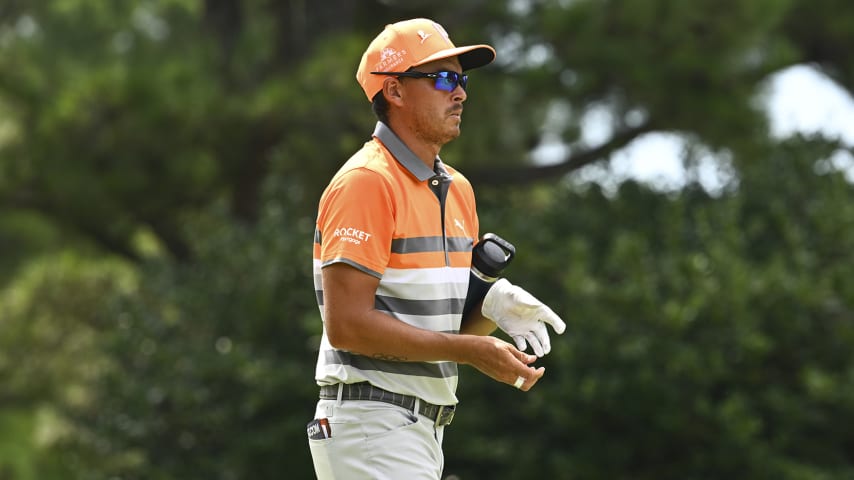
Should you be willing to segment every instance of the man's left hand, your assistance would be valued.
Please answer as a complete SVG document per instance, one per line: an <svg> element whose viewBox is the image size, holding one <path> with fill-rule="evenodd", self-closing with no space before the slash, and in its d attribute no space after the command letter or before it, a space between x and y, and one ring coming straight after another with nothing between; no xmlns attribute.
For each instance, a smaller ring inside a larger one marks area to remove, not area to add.
<svg viewBox="0 0 854 480"><path fill-rule="evenodd" d="M514 285L502 277L488 291L484 299L481 311L483 315L493 321L514 340L518 349L522 351L526 350L526 342L531 346L537 356L541 357L551 351L550 340L546 325L550 324L557 334L562 334L565 330L566 326L563 320L551 309L522 288Z"/></svg>

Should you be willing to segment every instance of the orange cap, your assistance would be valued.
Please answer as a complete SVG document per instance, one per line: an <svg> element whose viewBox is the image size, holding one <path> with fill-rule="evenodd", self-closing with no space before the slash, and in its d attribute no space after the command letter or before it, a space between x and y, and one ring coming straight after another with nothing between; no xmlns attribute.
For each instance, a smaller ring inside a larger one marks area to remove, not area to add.
<svg viewBox="0 0 854 480"><path fill-rule="evenodd" d="M478 45L455 47L444 28L432 20L420 18L389 24L370 44L362 57L356 75L357 80L370 101L381 90L385 76L370 74L376 71L388 71L403 72L412 67L445 58L457 56L464 71L486 65L492 62L497 54L490 45Z"/></svg>

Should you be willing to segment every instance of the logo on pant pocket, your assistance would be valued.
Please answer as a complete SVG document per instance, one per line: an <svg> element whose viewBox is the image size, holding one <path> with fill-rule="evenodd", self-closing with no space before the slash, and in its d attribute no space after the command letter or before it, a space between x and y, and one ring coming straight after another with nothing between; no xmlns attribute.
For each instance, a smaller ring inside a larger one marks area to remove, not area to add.
<svg viewBox="0 0 854 480"><path fill-rule="evenodd" d="M315 419L307 424L307 434L310 439L315 440L319 440L331 438L332 434L330 425L327 418L321 418L319 419Z"/></svg>

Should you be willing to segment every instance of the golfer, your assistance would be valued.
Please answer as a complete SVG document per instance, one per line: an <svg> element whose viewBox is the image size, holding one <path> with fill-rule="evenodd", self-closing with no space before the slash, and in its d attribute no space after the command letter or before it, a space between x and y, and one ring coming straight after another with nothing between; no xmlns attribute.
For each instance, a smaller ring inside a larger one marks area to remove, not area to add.
<svg viewBox="0 0 854 480"><path fill-rule="evenodd" d="M561 334L566 325L553 311L524 290L501 278L487 291L481 306L462 318L468 287L473 247L480 235L473 189L465 177L438 157L442 147L460 134L469 71L493 62L496 50L487 45L456 47L442 26L428 19L411 19L386 26L364 52L356 76L378 119L371 139L345 163L334 176L320 199L313 250L314 283L323 323L316 374L320 392L315 414L306 431L318 479L441 479L444 462L442 444L445 427L452 422L457 402L458 364L468 364L497 381L528 391L545 374L532 363L551 349L546 323ZM499 327L513 339L516 346L489 335ZM529 344L534 354L524 353Z"/></svg>

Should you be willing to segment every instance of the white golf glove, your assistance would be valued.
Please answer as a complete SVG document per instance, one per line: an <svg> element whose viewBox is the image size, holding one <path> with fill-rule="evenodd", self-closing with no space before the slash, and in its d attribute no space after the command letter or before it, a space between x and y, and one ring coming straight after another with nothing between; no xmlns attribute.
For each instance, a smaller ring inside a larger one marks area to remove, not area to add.
<svg viewBox="0 0 854 480"><path fill-rule="evenodd" d="M551 346L546 324L550 324L557 334L562 334L566 327L564 321L548 307L522 288L514 285L502 277L488 291L484 298L481 311L484 316L494 322L515 341L517 348L521 351L526 350L526 341L532 348L537 356L541 357L550 352Z"/></svg>

